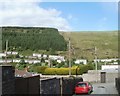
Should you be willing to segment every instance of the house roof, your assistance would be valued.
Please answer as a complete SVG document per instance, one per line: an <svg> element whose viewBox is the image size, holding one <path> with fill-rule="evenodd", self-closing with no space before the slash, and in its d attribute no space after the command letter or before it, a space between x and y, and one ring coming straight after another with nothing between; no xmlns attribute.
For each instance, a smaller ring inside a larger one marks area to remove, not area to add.
<svg viewBox="0 0 120 96"><path fill-rule="evenodd" d="M28 72L25 70L21 70L15 69L15 76L18 77L32 77L34 75L32 73Z"/></svg>

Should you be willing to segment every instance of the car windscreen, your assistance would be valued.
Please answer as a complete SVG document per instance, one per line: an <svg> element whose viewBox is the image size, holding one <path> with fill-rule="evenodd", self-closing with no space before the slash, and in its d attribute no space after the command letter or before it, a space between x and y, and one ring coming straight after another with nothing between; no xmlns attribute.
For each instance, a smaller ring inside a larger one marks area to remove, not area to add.
<svg viewBox="0 0 120 96"><path fill-rule="evenodd" d="M78 83L77 86L80 87L85 87L86 85L86 83Z"/></svg>

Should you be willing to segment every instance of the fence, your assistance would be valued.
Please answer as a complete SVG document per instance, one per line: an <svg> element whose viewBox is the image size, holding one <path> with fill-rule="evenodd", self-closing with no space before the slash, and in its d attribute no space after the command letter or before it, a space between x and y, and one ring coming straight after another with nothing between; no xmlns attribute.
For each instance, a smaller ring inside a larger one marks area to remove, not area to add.
<svg viewBox="0 0 120 96"><path fill-rule="evenodd" d="M21 77L16 77L15 82L15 94L40 94L40 85L39 81L40 77L39 76L35 76L33 77L29 77L25 78Z"/></svg>
<svg viewBox="0 0 120 96"><path fill-rule="evenodd" d="M50 95L56 94L60 94L60 79L58 78L50 78L52 79L48 79L40 80L41 84L40 89L40 94L52 94Z"/></svg>
<svg viewBox="0 0 120 96"><path fill-rule="evenodd" d="M84 80L80 77L78 78L54 78L43 80L41 80L41 84L40 93L42 94L46 94L57 95L55 94L60 95L61 93L61 96L64 95L69 95L69 96L73 94L74 92L74 88L77 82L83 81Z"/></svg>

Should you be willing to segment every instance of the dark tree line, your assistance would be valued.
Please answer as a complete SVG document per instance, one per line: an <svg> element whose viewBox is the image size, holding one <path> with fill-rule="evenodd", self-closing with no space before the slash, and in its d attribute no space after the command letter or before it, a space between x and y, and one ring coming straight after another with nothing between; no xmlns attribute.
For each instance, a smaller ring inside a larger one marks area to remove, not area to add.
<svg viewBox="0 0 120 96"><path fill-rule="evenodd" d="M3 27L2 30L2 47L4 51L5 49L5 43L7 39L9 42L9 48L13 49L14 48L21 50L28 50L26 49L35 50L47 50L49 51L51 49L58 51L65 51L67 48L67 44L62 35L60 35L57 29L53 28L49 28L33 27Z"/></svg>

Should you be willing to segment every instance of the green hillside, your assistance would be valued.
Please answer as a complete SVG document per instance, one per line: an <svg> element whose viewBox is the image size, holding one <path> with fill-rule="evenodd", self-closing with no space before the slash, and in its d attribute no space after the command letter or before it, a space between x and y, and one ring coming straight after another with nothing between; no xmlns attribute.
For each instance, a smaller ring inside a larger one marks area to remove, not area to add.
<svg viewBox="0 0 120 96"><path fill-rule="evenodd" d="M88 58L90 60L94 58L94 46L96 46L97 50L96 50L98 58L111 58L118 57L118 35L117 31L112 31L114 32L60 32L68 42L68 38L70 37L72 48L73 49L72 52L72 57L75 58Z"/></svg>
<svg viewBox="0 0 120 96"><path fill-rule="evenodd" d="M67 47L67 44L62 35L59 34L58 30L54 28L50 28L36 27L2 27L2 45L3 43L2 47L4 51L5 49L5 43L7 39L9 42L9 46L8 44L9 49L7 50L12 50L14 49L19 51L26 50L33 50L31 51L40 50L45 50L49 51L50 50L61 51L65 51Z"/></svg>
<svg viewBox="0 0 120 96"><path fill-rule="evenodd" d="M69 50L67 48L68 39L70 36L71 44L71 49L72 58L83 59L93 60L95 55L94 47L96 46L97 50L96 49L97 57L100 58L113 58L118 57L118 33L117 31L105 32L107 31L98 32L94 32L90 31L86 32L58 32L58 30L54 28L33 27L3 27L2 30L2 47L4 51L5 49L5 41L8 40L9 42L8 46L8 50L13 50L22 52L26 54L34 52L43 53L50 51L53 53L56 53L54 52L55 50L57 54L62 55L63 55L68 58L68 51L65 50ZM52 53L47 52L50 54Z"/></svg>

